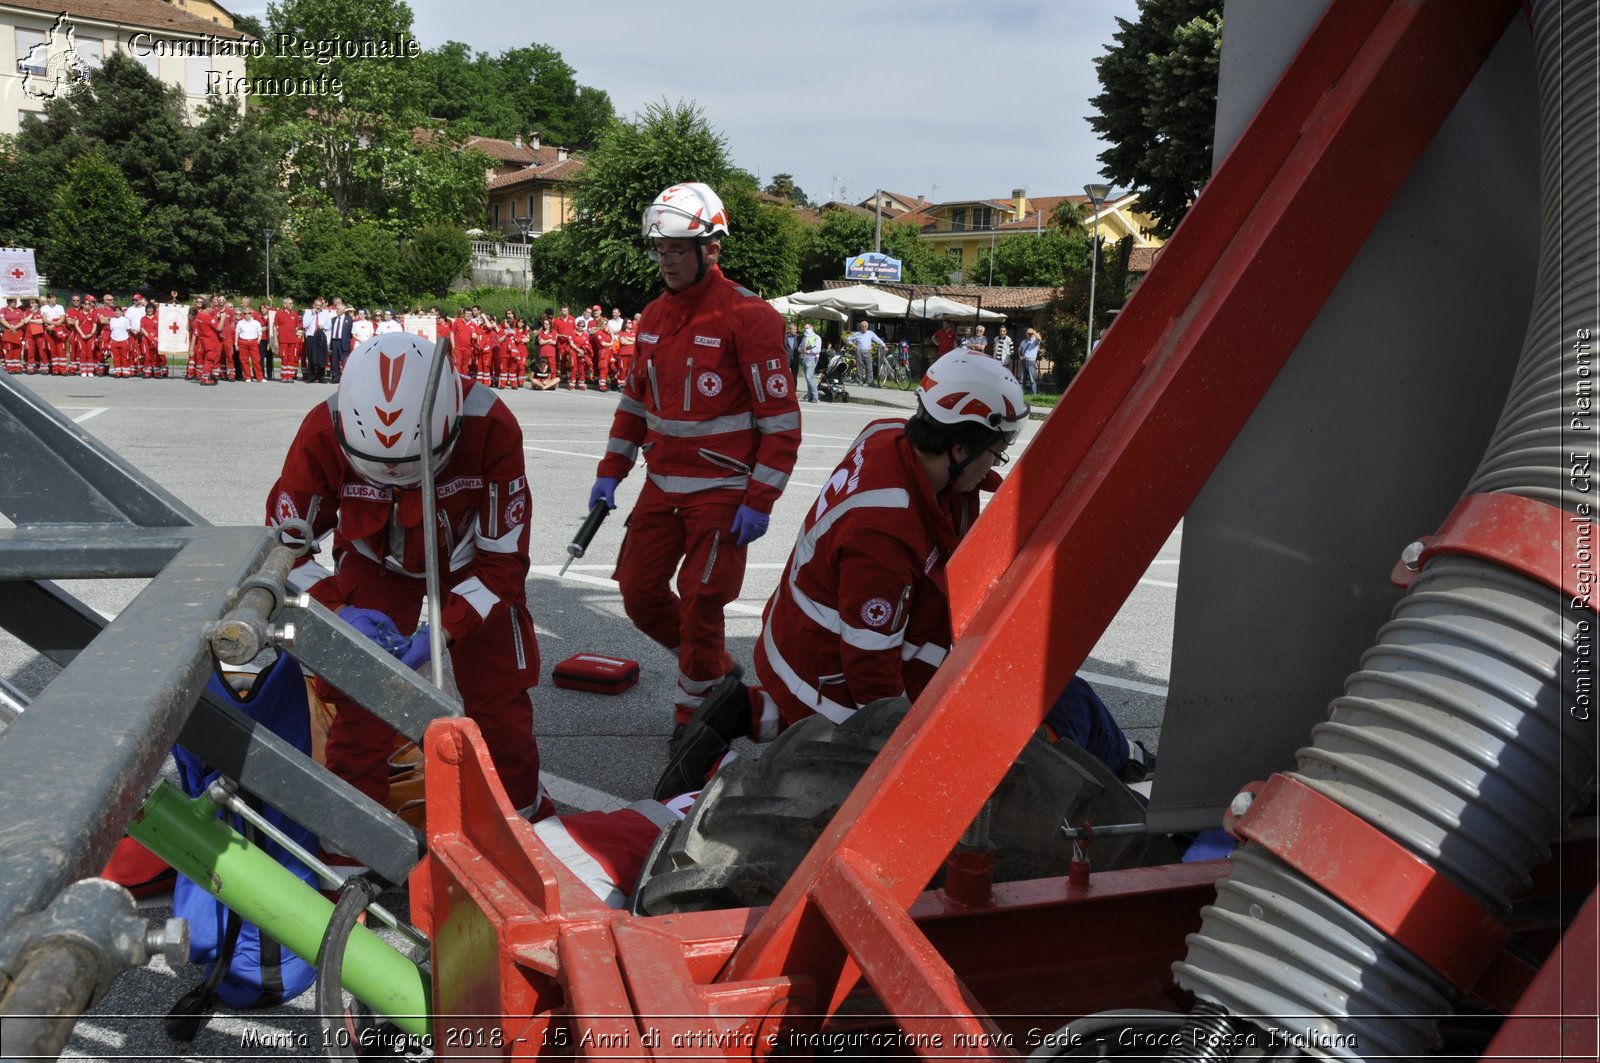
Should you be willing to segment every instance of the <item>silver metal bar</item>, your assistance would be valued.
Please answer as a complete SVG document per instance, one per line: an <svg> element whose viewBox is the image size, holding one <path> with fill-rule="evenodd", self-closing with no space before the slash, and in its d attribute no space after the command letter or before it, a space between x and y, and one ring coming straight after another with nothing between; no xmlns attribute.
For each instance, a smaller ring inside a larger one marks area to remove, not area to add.
<svg viewBox="0 0 1600 1063"><path fill-rule="evenodd" d="M329 866L268 820L239 795L231 785L219 778L208 788L207 797L216 805L238 815L317 874L324 883L336 889L341 887L353 873ZM373 902L367 909L381 921L426 951L431 949L431 944L421 931L401 920L382 905Z"/></svg>
<svg viewBox="0 0 1600 1063"><path fill-rule="evenodd" d="M442 690L444 686L443 664L444 634L442 627L441 581L438 569L438 532L433 461L432 415L436 404L438 383L451 356L451 340L442 334L436 341L422 408L421 435L422 459L421 480L430 653L430 670L434 686Z"/></svg>

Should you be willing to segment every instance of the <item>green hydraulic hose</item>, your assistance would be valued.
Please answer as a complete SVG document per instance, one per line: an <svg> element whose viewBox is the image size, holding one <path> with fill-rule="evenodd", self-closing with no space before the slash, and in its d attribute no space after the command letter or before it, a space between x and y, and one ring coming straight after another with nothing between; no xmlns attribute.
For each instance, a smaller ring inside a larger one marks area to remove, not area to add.
<svg viewBox="0 0 1600 1063"><path fill-rule="evenodd" d="M164 780L160 781L128 827L127 834L303 959L314 964L334 904L218 818L215 804L204 798L190 798ZM429 1036L431 1027L430 985L425 972L365 926L356 925L351 935L342 967L342 986L409 1035Z"/></svg>

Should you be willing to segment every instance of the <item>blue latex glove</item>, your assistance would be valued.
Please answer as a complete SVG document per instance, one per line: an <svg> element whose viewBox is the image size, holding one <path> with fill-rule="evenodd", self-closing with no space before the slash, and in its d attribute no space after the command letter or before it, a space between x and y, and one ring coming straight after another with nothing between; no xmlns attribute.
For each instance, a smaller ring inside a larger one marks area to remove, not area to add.
<svg viewBox="0 0 1600 1063"><path fill-rule="evenodd" d="M431 642L429 625L424 621L410 638L408 646L399 657L400 662L405 666L412 669L419 669L431 660Z"/></svg>
<svg viewBox="0 0 1600 1063"><path fill-rule="evenodd" d="M383 611L346 606L339 610L339 616L361 634L372 641L385 651L397 657L406 650L407 642L406 637L400 633L393 621Z"/></svg>
<svg viewBox="0 0 1600 1063"><path fill-rule="evenodd" d="M769 527L770 515L761 513L741 503L736 513L731 530L737 546L745 546L764 535Z"/></svg>
<svg viewBox="0 0 1600 1063"><path fill-rule="evenodd" d="M608 510L616 508L615 491L620 481L616 478L606 477L597 477L590 494L587 508L592 510L596 502L604 500Z"/></svg>

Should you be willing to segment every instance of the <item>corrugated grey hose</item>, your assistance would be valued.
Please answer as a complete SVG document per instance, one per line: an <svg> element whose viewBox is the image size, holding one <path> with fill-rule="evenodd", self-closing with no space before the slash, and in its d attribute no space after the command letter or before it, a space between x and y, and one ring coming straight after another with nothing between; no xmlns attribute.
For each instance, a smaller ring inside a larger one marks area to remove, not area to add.
<svg viewBox="0 0 1600 1063"><path fill-rule="evenodd" d="M1387 833L1492 912L1503 912L1594 782L1597 724L1570 711L1580 692L1573 668L1579 620L1593 637L1595 616L1572 605L1559 591L1491 563L1443 553L1427 563L1313 735L1313 745L1298 751L1295 778ZM1437 1016L1451 1012L1454 991L1442 976L1262 848L1248 843L1235 853L1230 871L1174 973L1203 1003L1196 1021L1209 1022L1216 1006L1335 1058L1415 1057L1438 1043ZM1489 449L1465 493L1506 492L1561 507L1570 514L1595 511L1596 495L1570 482L1570 452L1600 450L1595 417L1584 432L1570 426L1580 378L1586 388L1595 364L1572 347L1582 328L1594 332L1597 284L1597 4L1592 0L1534 0L1533 16L1541 121L1542 235L1535 305L1511 391Z"/></svg>

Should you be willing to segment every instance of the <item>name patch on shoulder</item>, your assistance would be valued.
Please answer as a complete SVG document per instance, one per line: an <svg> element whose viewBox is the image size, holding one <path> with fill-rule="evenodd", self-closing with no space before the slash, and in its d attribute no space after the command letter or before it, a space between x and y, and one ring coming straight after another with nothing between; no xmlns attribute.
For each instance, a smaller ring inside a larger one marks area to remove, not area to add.
<svg viewBox="0 0 1600 1063"><path fill-rule="evenodd" d="M659 334L643 332L639 332L637 337L639 343L649 343L653 344L659 342Z"/></svg>
<svg viewBox="0 0 1600 1063"><path fill-rule="evenodd" d="M390 501L392 497L390 489L359 483L347 482L341 485L340 494L343 498L361 499L371 501Z"/></svg>
<svg viewBox="0 0 1600 1063"><path fill-rule="evenodd" d="M466 490L481 490L483 486L483 481L481 477L468 477L464 476L455 478L442 484L437 485L436 494L438 498L447 498Z"/></svg>
<svg viewBox="0 0 1600 1063"><path fill-rule="evenodd" d="M723 345L721 337L709 337L696 335L694 338L694 344L701 346L719 348Z"/></svg>

